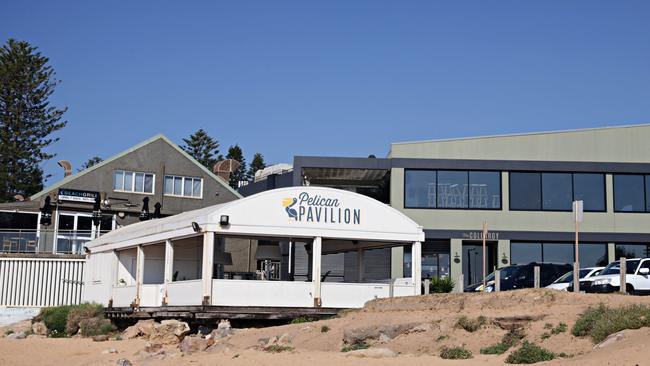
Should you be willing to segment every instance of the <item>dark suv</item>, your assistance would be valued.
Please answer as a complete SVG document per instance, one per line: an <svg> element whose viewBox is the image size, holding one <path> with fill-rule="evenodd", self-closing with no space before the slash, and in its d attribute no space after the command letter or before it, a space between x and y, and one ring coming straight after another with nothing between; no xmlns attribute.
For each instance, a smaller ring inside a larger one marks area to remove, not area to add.
<svg viewBox="0 0 650 366"><path fill-rule="evenodd" d="M534 288L534 266L540 266L540 287L545 287L551 284L558 278L567 272L572 270L572 265L568 264L552 263L540 263L533 262L523 265L512 265L500 269L500 287L501 291L525 288ZM494 291L494 272L486 277L486 292ZM465 287L464 292L482 291L482 281Z"/></svg>

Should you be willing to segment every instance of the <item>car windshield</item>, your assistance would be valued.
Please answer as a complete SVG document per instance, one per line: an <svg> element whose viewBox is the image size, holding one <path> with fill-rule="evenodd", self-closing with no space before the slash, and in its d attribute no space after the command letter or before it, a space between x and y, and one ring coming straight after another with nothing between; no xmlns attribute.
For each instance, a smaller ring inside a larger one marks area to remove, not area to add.
<svg viewBox="0 0 650 366"><path fill-rule="evenodd" d="M555 283L571 283L573 280L573 271L569 271L556 280ZM579 278L585 278L585 276L592 270L588 269L582 269L580 270L579 271Z"/></svg>
<svg viewBox="0 0 650 366"><path fill-rule="evenodd" d="M511 266L503 268L500 271L500 277L505 280L506 280L513 277L519 272L522 267L518 266Z"/></svg>
<svg viewBox="0 0 650 366"><path fill-rule="evenodd" d="M620 262L616 261L611 263L603 269L599 275L611 275L620 274ZM640 261L638 260L627 260L626 263L626 274L633 274L635 273Z"/></svg>

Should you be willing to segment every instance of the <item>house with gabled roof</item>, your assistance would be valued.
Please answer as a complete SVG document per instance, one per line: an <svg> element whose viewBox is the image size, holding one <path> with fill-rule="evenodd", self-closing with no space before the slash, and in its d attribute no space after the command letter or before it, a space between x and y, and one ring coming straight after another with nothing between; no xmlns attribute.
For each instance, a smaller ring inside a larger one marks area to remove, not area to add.
<svg viewBox="0 0 650 366"><path fill-rule="evenodd" d="M24 200L0 204L0 252L82 253L84 243L114 229L144 220L169 216L184 212L231 201L241 197L225 180L201 164L165 136L159 134L85 170L72 174L70 170L63 179Z"/></svg>

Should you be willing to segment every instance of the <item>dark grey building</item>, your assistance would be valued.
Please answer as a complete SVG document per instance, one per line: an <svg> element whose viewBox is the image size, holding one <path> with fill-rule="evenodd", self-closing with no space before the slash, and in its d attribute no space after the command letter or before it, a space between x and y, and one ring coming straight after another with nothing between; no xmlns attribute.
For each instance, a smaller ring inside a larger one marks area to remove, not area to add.
<svg viewBox="0 0 650 366"><path fill-rule="evenodd" d="M228 183L195 160L178 146L162 135L157 135L92 167L66 177L23 201L0 204L0 252L27 252L78 253L82 251L84 242L116 228L143 220L172 215L237 199L241 197ZM46 201L49 196L50 206L48 210ZM45 218L50 211L51 220Z"/></svg>

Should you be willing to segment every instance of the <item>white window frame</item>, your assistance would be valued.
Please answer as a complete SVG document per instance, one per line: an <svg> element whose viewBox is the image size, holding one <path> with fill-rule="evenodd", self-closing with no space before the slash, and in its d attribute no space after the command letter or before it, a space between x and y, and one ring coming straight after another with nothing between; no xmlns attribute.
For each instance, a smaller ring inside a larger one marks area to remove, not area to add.
<svg viewBox="0 0 650 366"><path fill-rule="evenodd" d="M128 193L148 195L155 195L155 186L156 178L155 180L156 174L154 173L150 173L139 171L132 171L119 169L113 170L112 183L114 192ZM144 189L144 181L147 175L152 175L152 192L140 192L135 190L135 180L137 174L143 174L143 191ZM122 187L124 187L126 173L132 173L131 184L131 190L119 189L115 189L115 174L118 172L122 172Z"/></svg>
<svg viewBox="0 0 650 366"><path fill-rule="evenodd" d="M203 187L204 179L200 177L195 177L174 175L166 174L163 178L163 194L166 196L184 198L203 199ZM193 180L199 179L201 183L200 195L196 196L190 195L191 196L184 195L184 188L186 180L192 180L192 188L193 186ZM167 193L165 189L165 183L168 177L172 179L172 184L171 191L174 192L175 185L176 179L181 178L181 193L180 195L172 193Z"/></svg>

